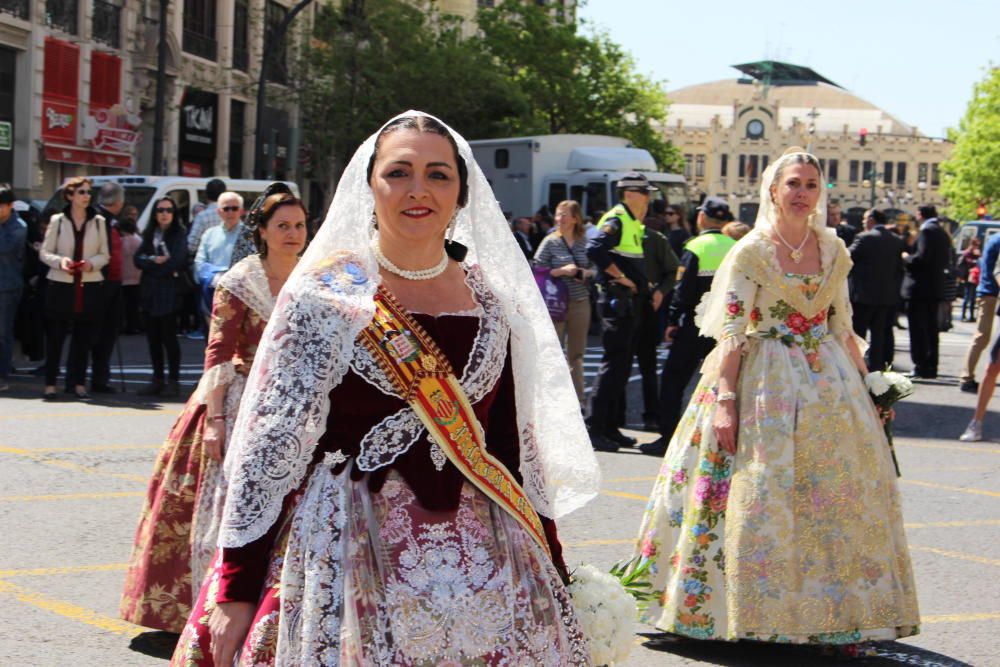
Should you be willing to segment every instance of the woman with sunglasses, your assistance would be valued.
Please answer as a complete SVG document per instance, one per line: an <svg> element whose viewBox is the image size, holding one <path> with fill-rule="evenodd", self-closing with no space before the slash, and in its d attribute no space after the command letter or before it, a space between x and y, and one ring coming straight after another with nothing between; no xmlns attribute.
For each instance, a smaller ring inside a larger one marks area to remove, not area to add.
<svg viewBox="0 0 1000 667"><path fill-rule="evenodd" d="M140 518L120 609L123 618L135 624L180 633L195 594L214 551L225 491L221 464L253 359L276 298L306 245L306 212L301 200L287 192L260 198L248 219L257 252L247 257L223 275L215 291L204 374L161 449L149 487L146 503Z"/></svg>
<svg viewBox="0 0 1000 667"><path fill-rule="evenodd" d="M74 393L78 399L87 399L85 380L88 355L103 312L101 288L104 279L100 269L109 261L109 247L104 220L91 205L92 183L84 177L75 177L66 182L62 194L67 204L63 212L54 216L48 228L39 254L41 261L50 267L47 277L46 300L47 340L44 400L54 400L63 344L67 335L71 336L66 373L66 391Z"/></svg>
<svg viewBox="0 0 1000 667"><path fill-rule="evenodd" d="M142 234L142 242L134 257L134 265L142 271L140 282L140 307L145 316L146 333L154 375L149 385L140 391L140 395L153 396L165 393L170 396L179 396L180 349L176 335L176 315L181 299L181 273L186 265L187 251L185 231L178 217L176 203L168 196L154 202L154 223L147 224ZM164 378L164 349L169 367L169 385Z"/></svg>

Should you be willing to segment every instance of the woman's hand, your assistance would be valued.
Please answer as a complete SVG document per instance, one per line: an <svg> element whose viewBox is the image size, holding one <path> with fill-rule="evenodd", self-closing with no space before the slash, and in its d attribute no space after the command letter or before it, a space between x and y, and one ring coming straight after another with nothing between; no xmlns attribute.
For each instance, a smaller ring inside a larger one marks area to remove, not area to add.
<svg viewBox="0 0 1000 667"><path fill-rule="evenodd" d="M731 400L717 402L717 408L713 422L713 429L720 448L731 455L736 453L737 444L736 440L737 434L737 413L735 401Z"/></svg>
<svg viewBox="0 0 1000 667"><path fill-rule="evenodd" d="M895 420L895 412L894 408L890 408L886 410L884 410L876 405L876 409L879 415L881 421L883 425L884 425Z"/></svg>
<svg viewBox="0 0 1000 667"><path fill-rule="evenodd" d="M74 261L68 257L61 257L59 264L60 269L64 271L69 273L73 273L74 269Z"/></svg>
<svg viewBox="0 0 1000 667"><path fill-rule="evenodd" d="M256 610L254 604L246 602L229 602L218 604L211 614L209 620L213 663L218 667L229 667L232 663L250 628Z"/></svg>
<svg viewBox="0 0 1000 667"><path fill-rule="evenodd" d="M159 255L154 257L154 263L158 265L162 265L168 261L167 257L163 255Z"/></svg>
<svg viewBox="0 0 1000 667"><path fill-rule="evenodd" d="M226 434L226 424L224 420L211 420L206 417L207 420L203 434L203 442L205 446L205 452L210 458L217 461L221 461L223 457L224 445Z"/></svg>
<svg viewBox="0 0 1000 667"><path fill-rule="evenodd" d="M81 271L85 273L93 270L93 265L87 260L83 260L81 267Z"/></svg>
<svg viewBox="0 0 1000 667"><path fill-rule="evenodd" d="M570 263L557 269L555 269L551 272L554 277L564 276L567 277L574 277L578 269L577 265L574 263Z"/></svg>

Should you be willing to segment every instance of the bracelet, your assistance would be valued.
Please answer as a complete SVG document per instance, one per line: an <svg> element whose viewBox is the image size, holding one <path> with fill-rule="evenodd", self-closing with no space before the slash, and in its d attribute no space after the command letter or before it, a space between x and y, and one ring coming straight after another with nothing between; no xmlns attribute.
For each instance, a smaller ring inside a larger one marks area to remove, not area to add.
<svg viewBox="0 0 1000 667"><path fill-rule="evenodd" d="M717 402L728 401L735 401L737 398L737 394L731 390L727 392L722 392L718 393L716 398Z"/></svg>
<svg viewBox="0 0 1000 667"><path fill-rule="evenodd" d="M225 421L226 419L226 415L222 414L218 415L212 416L207 417L209 421Z"/></svg>

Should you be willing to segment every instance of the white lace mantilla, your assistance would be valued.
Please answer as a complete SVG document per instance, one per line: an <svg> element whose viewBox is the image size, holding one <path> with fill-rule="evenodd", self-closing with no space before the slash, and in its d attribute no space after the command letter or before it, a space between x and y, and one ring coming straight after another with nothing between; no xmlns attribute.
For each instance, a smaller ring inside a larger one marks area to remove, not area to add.
<svg viewBox="0 0 1000 667"><path fill-rule="evenodd" d="M349 369L356 352L355 339L374 314L373 297L379 281L369 233L375 199L367 178L367 167L374 154L377 135L372 134L357 151L342 174L325 221L282 290L257 352L233 437L235 455L226 462L230 486L219 543L224 547L239 547L262 536L278 517L286 493L301 485L329 413L329 394ZM485 293L495 298L509 334L520 447L520 470L529 499L540 514L555 519L576 509L598 494L601 474L582 420L566 362L530 268L516 242L486 178L475 161L469 143L448 128L468 171L468 201L456 212L455 241L468 247L467 266L477 266ZM472 356L466 377L474 401L491 387L492 360ZM484 321L502 321L484 316Z"/></svg>
<svg viewBox="0 0 1000 667"><path fill-rule="evenodd" d="M269 320L277 298L271 293L267 276L259 255L255 254L243 259L226 272L220 280L218 286L227 290L260 315L262 319Z"/></svg>
<svg viewBox="0 0 1000 667"><path fill-rule="evenodd" d="M480 313L479 326L470 354L459 381L474 406L493 389L503 370L510 332L509 326L497 299L488 289L477 266L466 266L466 282L480 307L467 312L471 314ZM382 420L371 428L362 439L357 463L358 469L372 471L390 464L407 451L427 432L413 409L408 406ZM386 395L402 398L364 346L359 346L352 361L352 370ZM437 470L442 470L447 459L437 442L432 439L431 458Z"/></svg>
<svg viewBox="0 0 1000 667"><path fill-rule="evenodd" d="M217 287L225 289L256 313L265 321L269 319L274 308L275 298L271 293L267 277L259 256L254 254L239 262L223 275ZM208 394L218 387L231 385L237 376L234 364L230 359L205 370L192 397L195 401L201 404L206 403Z"/></svg>

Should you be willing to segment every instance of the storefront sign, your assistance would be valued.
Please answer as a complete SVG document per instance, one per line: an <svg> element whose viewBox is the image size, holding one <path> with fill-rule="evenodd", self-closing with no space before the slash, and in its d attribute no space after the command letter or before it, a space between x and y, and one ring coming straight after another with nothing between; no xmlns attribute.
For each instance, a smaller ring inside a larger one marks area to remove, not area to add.
<svg viewBox="0 0 1000 667"><path fill-rule="evenodd" d="M5 150L7 151L12 150L12 123L8 121L0 121L0 150Z"/></svg>
<svg viewBox="0 0 1000 667"><path fill-rule="evenodd" d="M214 160L216 153L216 126L218 102L217 94L188 88L185 92L180 111L180 157L182 161L186 158Z"/></svg>
<svg viewBox="0 0 1000 667"><path fill-rule="evenodd" d="M85 140L89 141L91 146L98 150L106 150L121 153L133 154L137 143L142 139L142 134L138 130L141 124L141 118L131 113L121 104L117 104L109 109L92 110L84 122L83 134Z"/></svg>
<svg viewBox="0 0 1000 667"><path fill-rule="evenodd" d="M52 100L43 100L42 123L42 135L44 140L75 145L77 139L76 124L76 105Z"/></svg>

